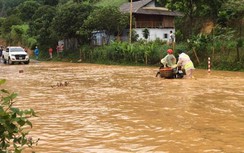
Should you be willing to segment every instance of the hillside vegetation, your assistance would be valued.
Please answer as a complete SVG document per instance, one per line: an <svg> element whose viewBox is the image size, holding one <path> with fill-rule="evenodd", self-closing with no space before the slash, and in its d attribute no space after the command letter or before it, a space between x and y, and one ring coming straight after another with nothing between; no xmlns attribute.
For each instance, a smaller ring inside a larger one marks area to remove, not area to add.
<svg viewBox="0 0 244 153"><path fill-rule="evenodd" d="M97 2L96 6L114 6L118 7L124 3L129 1L127 0L99 0L101 1Z"/></svg>

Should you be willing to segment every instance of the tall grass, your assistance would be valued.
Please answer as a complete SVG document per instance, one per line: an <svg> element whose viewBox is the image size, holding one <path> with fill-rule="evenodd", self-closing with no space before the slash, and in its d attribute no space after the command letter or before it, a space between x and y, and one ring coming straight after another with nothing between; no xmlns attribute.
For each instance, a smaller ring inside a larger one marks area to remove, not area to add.
<svg viewBox="0 0 244 153"><path fill-rule="evenodd" d="M164 41L157 41L151 42L141 41L131 44L127 42L119 42L115 41L109 45L96 47L95 48L86 46L81 49L82 51L82 55L83 59L81 60L88 62L97 62L102 63L100 62L107 63L127 64L138 65L159 65L161 58L163 58L167 53L167 49L172 47L163 42Z"/></svg>

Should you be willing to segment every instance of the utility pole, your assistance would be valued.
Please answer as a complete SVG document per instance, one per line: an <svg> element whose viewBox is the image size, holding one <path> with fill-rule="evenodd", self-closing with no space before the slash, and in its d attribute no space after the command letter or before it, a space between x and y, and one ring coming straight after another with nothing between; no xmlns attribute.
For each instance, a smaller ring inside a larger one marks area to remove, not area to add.
<svg viewBox="0 0 244 153"><path fill-rule="evenodd" d="M131 45L131 41L132 37L131 39L132 35L132 0L130 2L130 24L129 37L129 42Z"/></svg>

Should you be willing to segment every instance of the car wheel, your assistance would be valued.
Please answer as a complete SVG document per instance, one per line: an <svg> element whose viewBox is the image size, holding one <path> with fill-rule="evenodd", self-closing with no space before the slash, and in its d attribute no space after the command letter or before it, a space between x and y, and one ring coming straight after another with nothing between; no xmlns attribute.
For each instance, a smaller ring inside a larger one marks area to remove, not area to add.
<svg viewBox="0 0 244 153"><path fill-rule="evenodd" d="M15 64L14 63L9 57L8 62L9 65Z"/></svg>
<svg viewBox="0 0 244 153"><path fill-rule="evenodd" d="M29 64L29 60L25 62L23 63L25 64Z"/></svg>
<svg viewBox="0 0 244 153"><path fill-rule="evenodd" d="M6 64L7 62L5 58L3 58L3 63Z"/></svg>

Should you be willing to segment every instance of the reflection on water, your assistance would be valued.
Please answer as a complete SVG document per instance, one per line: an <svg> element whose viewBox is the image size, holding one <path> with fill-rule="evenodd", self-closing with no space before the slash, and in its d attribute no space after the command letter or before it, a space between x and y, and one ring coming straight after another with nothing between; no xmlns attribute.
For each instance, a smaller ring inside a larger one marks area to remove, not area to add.
<svg viewBox="0 0 244 153"><path fill-rule="evenodd" d="M195 79L191 80L179 79L163 79L154 77L158 68L146 67L122 66L110 66L90 64L56 63L51 62L47 63L42 62L40 63L30 63L30 65L1 65L0 73L2 78L6 78L9 81L4 86L11 90L19 93L16 105L22 108L32 108L38 113L39 117L32 118L32 122L34 126L30 133L35 138L40 138L39 144L34 148L36 152L43 153L153 153L244 153L244 73L234 72L214 71L209 75L206 70L195 70ZM68 86L56 86L65 82L69 82ZM23 69L23 73L18 72ZM25 152L31 151L27 149Z"/></svg>

